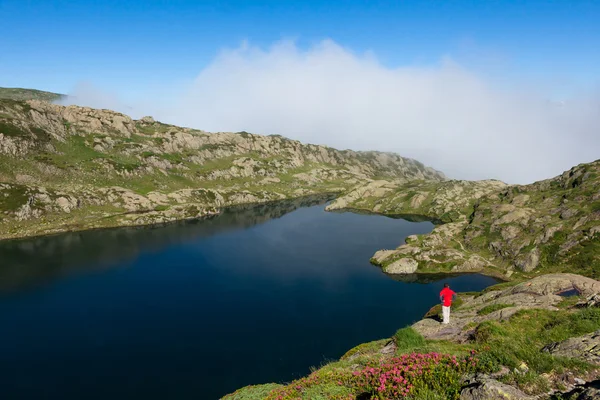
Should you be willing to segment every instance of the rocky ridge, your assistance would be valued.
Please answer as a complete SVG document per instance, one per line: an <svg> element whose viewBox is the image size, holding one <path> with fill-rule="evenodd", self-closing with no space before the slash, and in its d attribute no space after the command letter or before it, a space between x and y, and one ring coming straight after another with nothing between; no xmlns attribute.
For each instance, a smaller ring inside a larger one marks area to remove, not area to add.
<svg viewBox="0 0 600 400"><path fill-rule="evenodd" d="M497 181L466 182L458 181L397 183L390 181L370 182L341 197L329 206L329 210L346 208L367 210L388 215L401 214L417 214L426 216L440 223L430 234L409 237L404 244L395 249L378 251L371 260L389 273L440 272L480 272L507 277L516 273L525 277L538 272L571 271L600 278L600 161L574 167L558 177L528 185L506 185Z"/></svg>
<svg viewBox="0 0 600 400"><path fill-rule="evenodd" d="M0 239L52 233L67 230L114 226L151 224L209 215L224 207L236 204L259 203L323 193L340 193L379 177L402 181L419 180L444 180L442 174L415 161L392 153L341 151L322 146L304 144L278 136L263 136L246 133L211 133L159 123L149 116L137 120L113 111L74 106L67 107L36 100L26 101L0 100L0 216Z"/></svg>

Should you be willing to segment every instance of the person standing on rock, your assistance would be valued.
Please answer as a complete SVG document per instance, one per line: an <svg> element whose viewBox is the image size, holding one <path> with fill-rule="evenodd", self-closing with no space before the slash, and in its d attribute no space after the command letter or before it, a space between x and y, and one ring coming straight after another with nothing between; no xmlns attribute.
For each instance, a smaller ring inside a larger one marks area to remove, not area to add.
<svg viewBox="0 0 600 400"><path fill-rule="evenodd" d="M450 311L452 302L456 297L456 293L452 290L450 288L448 283L445 283L443 288L440 293L440 301L442 302L443 324L449 324L450 320Z"/></svg>

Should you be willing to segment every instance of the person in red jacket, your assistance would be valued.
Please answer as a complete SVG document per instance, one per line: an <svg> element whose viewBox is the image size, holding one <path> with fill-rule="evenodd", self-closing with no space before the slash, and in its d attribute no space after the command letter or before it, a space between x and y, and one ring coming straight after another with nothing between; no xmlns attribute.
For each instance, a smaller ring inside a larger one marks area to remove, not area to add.
<svg viewBox="0 0 600 400"><path fill-rule="evenodd" d="M450 311L452 302L456 297L456 293L452 290L450 288L448 283L445 283L443 288L440 293L440 301L442 302L443 322L445 324L449 324L450 318Z"/></svg>

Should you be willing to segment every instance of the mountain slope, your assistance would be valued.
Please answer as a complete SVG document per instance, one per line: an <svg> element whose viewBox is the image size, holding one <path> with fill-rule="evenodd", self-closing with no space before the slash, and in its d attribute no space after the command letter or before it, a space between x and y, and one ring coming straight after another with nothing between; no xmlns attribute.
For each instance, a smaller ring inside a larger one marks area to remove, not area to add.
<svg viewBox="0 0 600 400"><path fill-rule="evenodd" d="M39 101L0 100L0 208L3 212L1 238L32 235L74 229L154 223L201 216L227 205L270 201L328 192L341 192L376 178L404 182L416 179L439 181L445 179L442 174L415 161L391 153L342 151L322 146L304 144L278 136L263 136L246 133L211 133L159 123L148 116L138 121L116 112L73 106L66 107Z"/></svg>
<svg viewBox="0 0 600 400"><path fill-rule="evenodd" d="M416 181L406 183L372 182L336 200L329 208L359 208L387 214L420 214L449 223L435 227L433 233L408 238L407 243L394 250L379 251L373 258L373 262L382 266L388 272L466 272L481 271L508 276L515 273L530 277L532 273L561 271L582 273L591 277L600 278L600 160L592 163L579 165L555 178L528 185L505 185L496 181L469 182L453 181L420 183ZM375 184L387 190L376 192L367 190ZM369 192L368 196L352 194Z"/></svg>
<svg viewBox="0 0 600 400"><path fill-rule="evenodd" d="M23 101L26 100L38 100L50 102L56 101L61 99L65 95L55 93L37 90L33 89L15 88L4 88L0 87L0 99L7 99Z"/></svg>

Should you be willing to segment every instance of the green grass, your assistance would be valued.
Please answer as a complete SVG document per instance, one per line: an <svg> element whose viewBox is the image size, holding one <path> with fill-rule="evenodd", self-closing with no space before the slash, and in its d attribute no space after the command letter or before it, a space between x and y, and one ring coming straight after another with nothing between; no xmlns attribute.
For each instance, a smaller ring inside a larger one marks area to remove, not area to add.
<svg viewBox="0 0 600 400"><path fill-rule="evenodd" d="M477 327L474 337L476 343L482 351L481 356L494 366L506 365L510 369L519 368L523 362L527 365L531 374L527 379L532 379L544 373L556 372L560 373L566 369L580 371L588 370L590 366L586 363L575 359L553 356L540 350L546 345L573 337L593 332L600 328L600 309L584 309L573 312L565 310L556 311L542 310L530 310L520 311L507 321L488 321L481 324ZM529 387L527 382L519 381L514 377L512 383L534 392L541 389L543 385L536 384L537 389Z"/></svg>
<svg viewBox="0 0 600 400"><path fill-rule="evenodd" d="M27 132L26 132L14 125L6 122L0 121L0 133L4 134L5 136L12 137L23 137L27 135Z"/></svg>
<svg viewBox="0 0 600 400"><path fill-rule="evenodd" d="M480 291L480 295L493 291L500 291L508 289L517 285L523 281L524 280L520 280L516 279L509 281L500 283L486 288L481 292Z"/></svg>
<svg viewBox="0 0 600 400"><path fill-rule="evenodd" d="M26 186L20 185L14 185L9 186L9 188L0 190L0 211L16 211L26 203L29 197L28 190Z"/></svg>
<svg viewBox="0 0 600 400"><path fill-rule="evenodd" d="M177 153L165 153L160 155L160 157L174 164L183 163L184 159L181 154Z"/></svg>
<svg viewBox="0 0 600 400"><path fill-rule="evenodd" d="M42 91L33 89L15 88L0 88L0 99L8 99L21 101L26 100L39 100L52 102L61 99L64 95L56 93Z"/></svg>
<svg viewBox="0 0 600 400"><path fill-rule="evenodd" d="M337 398L349 398L349 396L353 396L354 392L352 389L340 385L336 383L331 383L326 383L309 387L302 393L302 399L311 400L327 400Z"/></svg>
<svg viewBox="0 0 600 400"><path fill-rule="evenodd" d="M406 327L398 330L395 334L393 338L395 342L399 353L411 350L417 348L425 347L426 342L422 335L417 332L411 327Z"/></svg>
<svg viewBox="0 0 600 400"><path fill-rule="evenodd" d="M406 398L409 400L447 400L446 394L435 391L428 388L420 388L415 394Z"/></svg>
<svg viewBox="0 0 600 400"><path fill-rule="evenodd" d="M486 306L481 309L476 313L479 315L487 315L499 310L510 307L514 307L514 304L493 304Z"/></svg>
<svg viewBox="0 0 600 400"><path fill-rule="evenodd" d="M270 383L271 384L255 385L247 386L238 390L235 392L224 397L223 400L262 400L274 389L282 387L282 385Z"/></svg>
<svg viewBox="0 0 600 400"><path fill-rule="evenodd" d="M382 339L380 340L374 341L361 344L351 349L344 354L340 359L345 360L355 355L360 354L371 354L376 352L380 350L385 344L389 342L389 339Z"/></svg>

